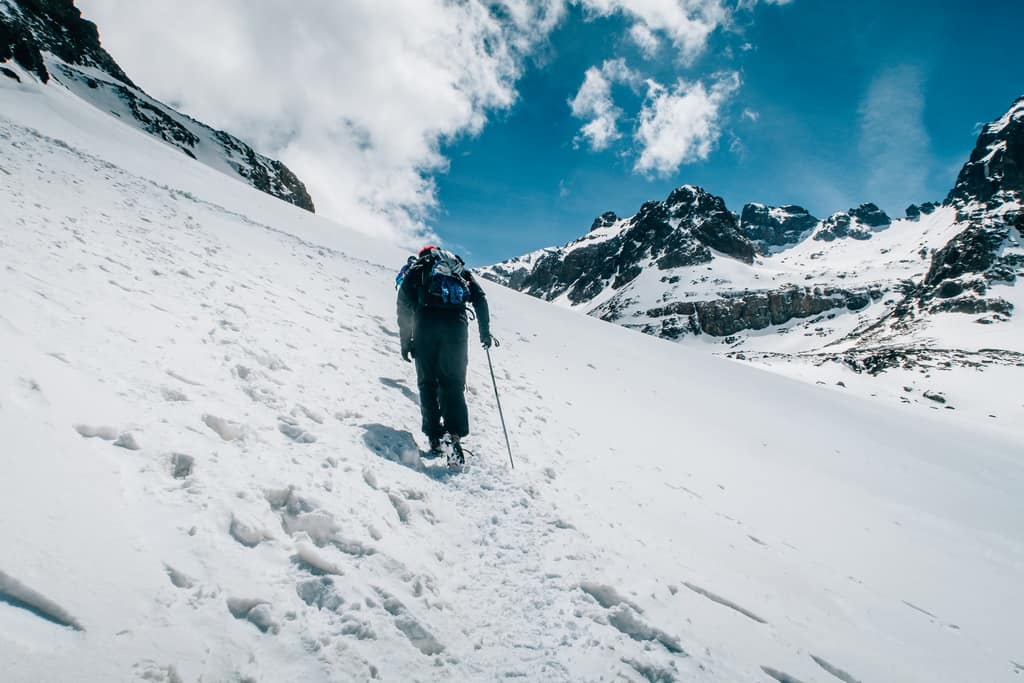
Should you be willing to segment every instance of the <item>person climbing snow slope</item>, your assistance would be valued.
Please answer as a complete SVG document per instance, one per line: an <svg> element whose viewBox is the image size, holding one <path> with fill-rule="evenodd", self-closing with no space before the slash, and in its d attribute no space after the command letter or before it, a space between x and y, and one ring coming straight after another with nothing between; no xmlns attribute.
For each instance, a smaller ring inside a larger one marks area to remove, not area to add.
<svg viewBox="0 0 1024 683"><path fill-rule="evenodd" d="M422 418L422 430L429 440L431 453L440 456L445 439L449 442L448 466L457 467L465 463L460 439L469 433L469 416L464 394L468 359L468 319L466 305L471 304L475 312L481 344L488 350L493 342L489 327L489 309L484 291L459 256L428 244L403 267L396 280L398 286L397 309L402 359L408 362L415 360Z"/></svg>

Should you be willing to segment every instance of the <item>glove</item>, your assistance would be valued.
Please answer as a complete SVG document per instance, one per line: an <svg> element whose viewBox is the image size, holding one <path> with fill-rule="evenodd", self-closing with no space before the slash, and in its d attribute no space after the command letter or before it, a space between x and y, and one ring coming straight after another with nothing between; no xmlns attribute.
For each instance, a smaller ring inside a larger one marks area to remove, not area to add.
<svg viewBox="0 0 1024 683"><path fill-rule="evenodd" d="M411 339L401 341L401 355L403 360L407 362L411 362L411 359L415 358L413 343Z"/></svg>
<svg viewBox="0 0 1024 683"><path fill-rule="evenodd" d="M495 341L490 334L481 334L480 338L481 344L484 349L490 349Z"/></svg>

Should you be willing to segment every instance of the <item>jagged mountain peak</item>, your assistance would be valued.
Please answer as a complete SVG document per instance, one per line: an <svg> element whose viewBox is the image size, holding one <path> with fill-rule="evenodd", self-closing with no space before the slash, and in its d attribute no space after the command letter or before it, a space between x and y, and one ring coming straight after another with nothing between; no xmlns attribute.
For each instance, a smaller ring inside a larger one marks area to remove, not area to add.
<svg viewBox="0 0 1024 683"><path fill-rule="evenodd" d="M960 171L954 187L946 198L946 204L963 206L975 202L993 205L1024 197L1024 95L1015 101L1004 115L983 127L969 160Z"/></svg>
<svg viewBox="0 0 1024 683"><path fill-rule="evenodd" d="M849 238L860 240L870 240L873 234L890 226L892 221L886 213L873 203L868 202L846 211L836 212L823 221L818 229L813 233L813 239L819 241L832 241L836 239Z"/></svg>
<svg viewBox="0 0 1024 683"><path fill-rule="evenodd" d="M929 215L935 211L940 204L935 202L925 202L919 205L917 204L912 204L907 207L905 211L906 218L912 220L917 220L923 215Z"/></svg>
<svg viewBox="0 0 1024 683"><path fill-rule="evenodd" d="M801 206L789 204L776 207L761 203L748 203L743 207L740 218L740 228L746 237L756 242L766 251L796 243L805 238L820 221Z"/></svg>
<svg viewBox="0 0 1024 683"><path fill-rule="evenodd" d="M606 298L629 284L647 268L664 271L711 262L717 255L752 263L756 253L755 245L740 230L736 216L727 208L723 199L693 185L684 185L673 190L665 200L645 202L633 216L621 218L611 211L597 217L586 235L561 247L548 248L497 265L485 270L485 277L549 300L564 297L574 305Z"/></svg>
<svg viewBox="0 0 1024 683"><path fill-rule="evenodd" d="M24 68L36 74L42 82L47 83L50 76L41 53L48 52L71 64L97 68L131 87L135 85L102 46L96 24L84 18L72 0L0 0L0 62L12 58Z"/></svg>
<svg viewBox="0 0 1024 683"><path fill-rule="evenodd" d="M611 211L607 211L596 218L595 218L591 226L590 231L592 232L601 228L609 227L619 221L619 218L615 212Z"/></svg>

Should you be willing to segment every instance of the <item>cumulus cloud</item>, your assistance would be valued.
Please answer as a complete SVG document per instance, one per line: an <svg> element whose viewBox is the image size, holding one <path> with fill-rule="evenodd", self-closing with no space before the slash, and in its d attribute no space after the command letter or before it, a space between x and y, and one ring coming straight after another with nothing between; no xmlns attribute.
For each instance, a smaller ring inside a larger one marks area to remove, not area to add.
<svg viewBox="0 0 1024 683"><path fill-rule="evenodd" d="M292 4L238 0L180 0L171 4L130 0L78 0L83 12L101 26L104 43L134 79L154 95L216 126L244 136L262 152L283 159L305 181L320 212L356 228L401 240L424 230L424 220L437 205L433 175L448 166L439 146L446 140L480 131L491 111L513 105L523 60L565 15L565 0L504 0L500 2L429 0L356 1L310 0Z"/></svg>
<svg viewBox="0 0 1024 683"><path fill-rule="evenodd" d="M676 171L680 165L706 159L719 139L721 132L720 123L722 107L740 86L739 74L732 72L720 75L708 88L703 82L678 81L673 88L669 89L653 81L648 81L648 95L640 115L640 123L635 135L640 152L633 168L639 173L666 176Z"/></svg>
<svg viewBox="0 0 1024 683"><path fill-rule="evenodd" d="M663 32L679 51L683 61L691 61L705 50L709 36L720 26L728 22L731 15L723 0L581 0L582 5L592 13L599 16L608 16L620 14L632 19L653 37L653 32Z"/></svg>
<svg viewBox="0 0 1024 683"><path fill-rule="evenodd" d="M478 134L493 112L513 106L525 59L536 54L573 4L594 18L619 16L630 24L629 36L646 55L672 44L683 62L691 62L706 50L709 36L742 8L739 0L352 0L304 0L300 3L242 0L146 2L135 0L76 0L81 10L102 27L104 44L134 79L157 97L205 121L243 137L263 153L282 159L305 181L320 212L349 226L404 242L422 234L437 206L436 175L448 169L442 145L461 136ZM660 172L676 155L685 160L699 155L710 132L681 154L667 153L666 131L672 129L672 111L703 102L717 113L721 90L678 86L650 99L639 139L645 148L639 168ZM579 135L589 146L600 150L619 137L618 122L622 114L610 96L614 84L639 81L621 60L610 60L613 66L590 69L571 104L574 114L587 121Z"/></svg>
<svg viewBox="0 0 1024 683"><path fill-rule="evenodd" d="M593 150L598 151L606 149L611 142L620 138L621 134L618 129L618 120L622 113L621 109L615 105L612 93L612 85L617 84L637 82L638 77L627 65L623 58L612 60L606 60L601 67L591 67L586 71L583 83L575 96L569 103L573 116L588 121L582 127L577 138L577 143L581 140L586 141Z"/></svg>
<svg viewBox="0 0 1024 683"><path fill-rule="evenodd" d="M919 68L912 66L896 66L882 70L873 80L859 108L860 120L859 150L862 160L870 170L866 182L866 189L872 201L891 210L919 200L925 196L928 176L933 164L930 141L924 125L924 76Z"/></svg>
<svg viewBox="0 0 1024 683"><path fill-rule="evenodd" d="M642 23L636 23L629 29L629 35L632 40L647 58L652 58L657 52L660 45L660 40L646 24Z"/></svg>

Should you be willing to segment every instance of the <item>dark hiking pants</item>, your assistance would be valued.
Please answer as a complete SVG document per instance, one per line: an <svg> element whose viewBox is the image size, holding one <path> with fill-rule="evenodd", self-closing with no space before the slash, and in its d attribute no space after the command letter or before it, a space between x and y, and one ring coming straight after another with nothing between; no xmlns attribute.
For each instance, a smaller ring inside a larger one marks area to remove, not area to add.
<svg viewBox="0 0 1024 683"><path fill-rule="evenodd" d="M468 358L468 331L466 321L457 315L433 315L421 313L418 318L413 336L415 361L422 417L422 431L429 437L440 437L446 432L461 436L469 434L468 411L464 396Z"/></svg>

